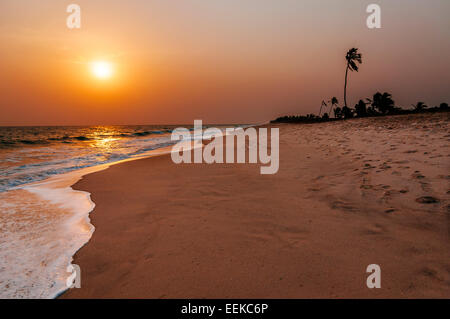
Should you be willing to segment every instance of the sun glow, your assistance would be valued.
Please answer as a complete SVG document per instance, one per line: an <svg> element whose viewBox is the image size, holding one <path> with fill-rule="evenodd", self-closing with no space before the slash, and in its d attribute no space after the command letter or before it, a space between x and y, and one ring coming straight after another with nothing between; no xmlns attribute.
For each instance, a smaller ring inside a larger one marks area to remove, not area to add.
<svg viewBox="0 0 450 319"><path fill-rule="evenodd" d="M111 63L104 61L94 61L96 62L92 62L90 67L92 73L96 78L101 79L107 79L112 77L113 73L113 67Z"/></svg>

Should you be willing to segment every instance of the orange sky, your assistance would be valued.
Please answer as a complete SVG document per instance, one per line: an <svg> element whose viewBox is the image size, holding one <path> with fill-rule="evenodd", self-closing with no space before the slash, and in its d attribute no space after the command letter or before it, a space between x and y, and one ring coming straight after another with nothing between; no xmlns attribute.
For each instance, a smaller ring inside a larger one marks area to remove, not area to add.
<svg viewBox="0 0 450 319"><path fill-rule="evenodd" d="M211 123L255 123L269 120L281 115L318 112L321 100L335 96L342 100L345 65L344 56L347 49L356 45L364 55L360 73L350 73L348 104L353 105L361 98L369 96L378 90L391 92L398 105L407 107L420 100L431 106L450 100L450 20L447 15L450 11L450 0L417 0L377 1L382 7L382 30L369 30L365 25L367 5L375 1L349 0L282 0L182 0L135 1L77 0L1 0L0 6L0 125L82 125L105 124L171 124L192 123L195 118ZM115 74L110 80L102 81L92 76L88 64L95 60L107 60L115 66ZM80 4L82 11L82 26L79 31L66 28L66 7L71 3Z"/></svg>

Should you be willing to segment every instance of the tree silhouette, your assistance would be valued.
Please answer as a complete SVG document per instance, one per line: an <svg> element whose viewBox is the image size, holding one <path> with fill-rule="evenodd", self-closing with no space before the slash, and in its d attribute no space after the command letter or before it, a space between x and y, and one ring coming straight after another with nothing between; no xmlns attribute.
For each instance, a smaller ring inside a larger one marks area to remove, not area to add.
<svg viewBox="0 0 450 319"><path fill-rule="evenodd" d="M344 106L341 111L342 115L345 119L350 118L354 117L353 116L353 111L349 108L346 106Z"/></svg>
<svg viewBox="0 0 450 319"><path fill-rule="evenodd" d="M379 113L385 114L393 111L395 103L392 99L392 95L386 92L382 94L380 92L376 92L378 93L374 94L372 102L372 106L374 109L378 109Z"/></svg>
<svg viewBox="0 0 450 319"><path fill-rule="evenodd" d="M417 111L421 111L426 108L429 107L423 102L419 102L415 105L413 105L414 109Z"/></svg>
<svg viewBox="0 0 450 319"><path fill-rule="evenodd" d="M359 67L358 67L357 63L361 64L362 62L362 55L359 53L357 48L352 48L347 52L346 57L347 64L345 76L344 97L344 107L347 107L347 92L348 72L349 70L358 72Z"/></svg>
<svg viewBox="0 0 450 319"><path fill-rule="evenodd" d="M367 116L367 114L366 103L362 100L360 100L355 106L355 111L358 117L363 117Z"/></svg>
<svg viewBox="0 0 450 319"><path fill-rule="evenodd" d="M334 110L334 114L335 118L339 119L342 118L342 109L340 107L336 107Z"/></svg>

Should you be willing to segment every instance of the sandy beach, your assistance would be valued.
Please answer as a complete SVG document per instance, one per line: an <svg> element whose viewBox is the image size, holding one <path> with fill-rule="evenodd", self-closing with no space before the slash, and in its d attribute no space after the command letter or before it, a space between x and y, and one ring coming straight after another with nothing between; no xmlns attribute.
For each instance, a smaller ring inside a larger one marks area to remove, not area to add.
<svg viewBox="0 0 450 319"><path fill-rule="evenodd" d="M168 155L126 162L83 177L73 188L89 192L96 206L90 217L95 231L90 241L74 257L74 263L81 267L81 288L68 291L61 298L448 298L450 294L450 130L450 115L442 113L359 119L308 125L286 124L273 125L280 129L280 168L276 175L260 175L259 164L174 164ZM381 268L381 289L368 289L366 285L366 266L377 263Z"/></svg>

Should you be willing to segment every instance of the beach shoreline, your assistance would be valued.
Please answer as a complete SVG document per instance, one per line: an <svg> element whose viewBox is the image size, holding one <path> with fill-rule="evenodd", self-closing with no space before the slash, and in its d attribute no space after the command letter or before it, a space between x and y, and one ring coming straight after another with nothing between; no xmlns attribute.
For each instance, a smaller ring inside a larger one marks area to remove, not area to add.
<svg viewBox="0 0 450 319"><path fill-rule="evenodd" d="M81 267L81 288L68 291L59 298L390 298L447 298L450 293L448 186L448 114L386 117L310 125L283 124L270 126L280 128L280 170L276 175L264 176L259 174L259 164L174 164L169 155L137 160L112 166L106 170L84 176L72 188L89 192L96 207L89 217L96 229L90 241L76 253L73 263ZM382 270L382 289L368 289L366 285L366 266L379 263ZM437 203L420 203L419 199L427 196L437 199ZM435 146L431 151L425 141Z"/></svg>
<svg viewBox="0 0 450 319"><path fill-rule="evenodd" d="M121 160L96 165L92 163L86 167L81 168L71 167L60 170L51 167L51 162L41 161L45 157L39 148L24 149L25 154L32 152L41 162L25 164L17 160L15 167L10 168L9 173L16 171L31 182L20 184L20 178L11 178L11 184L18 183L19 185L0 191L0 209L6 214L1 214L0 219L1 229L0 244L2 248L0 255L0 268L2 269L0 279L0 297L5 298L55 298L62 294L67 288L67 283L73 255L88 242L94 230L94 226L90 223L89 214L96 205L91 201L89 192L73 190L72 186L85 175L106 169L110 166L132 160L154 156L170 152L170 147L162 147L153 150L149 150ZM33 166L42 172L32 172ZM72 158L66 157L65 162L70 162ZM18 256L17 251L23 253ZM47 152L52 152L49 147ZM4 174L9 174L7 169ZM50 173L46 174L46 168ZM59 161L55 158L54 163Z"/></svg>

